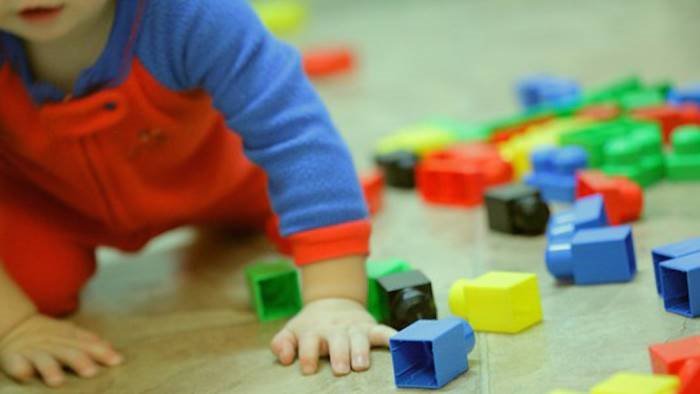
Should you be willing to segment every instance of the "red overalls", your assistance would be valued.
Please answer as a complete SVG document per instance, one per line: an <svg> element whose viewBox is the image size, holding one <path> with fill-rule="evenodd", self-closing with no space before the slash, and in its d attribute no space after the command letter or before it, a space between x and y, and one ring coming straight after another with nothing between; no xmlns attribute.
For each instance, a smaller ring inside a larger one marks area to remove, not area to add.
<svg viewBox="0 0 700 394"><path fill-rule="evenodd" d="M134 60L129 74L120 86L103 90L83 98L36 107L19 78L7 63L0 70L0 257L8 273L32 299L43 313L60 316L77 309L80 290L95 271L95 246L104 245L136 251L155 235L184 224L222 224L236 227L261 228L272 213L267 196L265 173L244 157L240 139L225 126L223 118L213 107L209 97L204 91L174 92L160 85L138 61ZM292 238L296 261L302 263L343 255L367 253L368 221L359 221L302 233Z"/></svg>

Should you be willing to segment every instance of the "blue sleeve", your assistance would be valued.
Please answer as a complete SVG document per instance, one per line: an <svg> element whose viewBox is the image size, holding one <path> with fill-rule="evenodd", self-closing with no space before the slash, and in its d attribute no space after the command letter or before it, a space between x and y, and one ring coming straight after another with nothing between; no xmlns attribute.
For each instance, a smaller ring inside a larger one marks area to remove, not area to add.
<svg viewBox="0 0 700 394"><path fill-rule="evenodd" d="M326 109L303 72L297 51L273 37L263 26L247 2L243 0L150 0L136 48L136 54L147 69L164 85L174 90L205 89L213 98L215 107L223 114L229 127L241 135L247 157L266 171L269 181L268 187L274 210L280 217L282 233L286 235L367 218L366 207L349 152L334 126Z"/></svg>

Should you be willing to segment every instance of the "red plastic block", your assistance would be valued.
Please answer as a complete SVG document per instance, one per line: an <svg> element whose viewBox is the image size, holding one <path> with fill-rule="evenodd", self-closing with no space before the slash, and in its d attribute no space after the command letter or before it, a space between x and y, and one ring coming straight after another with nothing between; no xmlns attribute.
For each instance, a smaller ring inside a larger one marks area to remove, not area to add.
<svg viewBox="0 0 700 394"><path fill-rule="evenodd" d="M487 188L512 182L514 171L512 165L503 159L500 154L497 147L491 144L478 143L472 144L457 144L445 150L435 153L435 157L458 160L464 163L464 165L473 167L483 172L486 189Z"/></svg>
<svg viewBox="0 0 700 394"><path fill-rule="evenodd" d="M510 139L527 131L530 127L543 124L548 122L555 117L548 115L546 116L537 117L517 124L495 129L490 138L489 141L497 144L508 141Z"/></svg>
<svg viewBox="0 0 700 394"><path fill-rule="evenodd" d="M670 142L671 135L676 128L683 125L692 124L700 124L700 110L697 106L690 104L680 106L673 106L669 105L648 107L636 109L632 113L634 118L644 120L652 121L657 123L661 126L664 139L666 143Z"/></svg>
<svg viewBox="0 0 700 394"><path fill-rule="evenodd" d="M419 192L424 201L437 204L464 206L475 206L482 203L485 186L485 181L483 172L461 160L443 156L439 153L430 155L423 160L419 165L416 172L416 180Z"/></svg>
<svg viewBox="0 0 700 394"><path fill-rule="evenodd" d="M379 170L375 170L361 176L361 183L370 214L374 215L382 208L383 204L384 178L383 173Z"/></svg>
<svg viewBox="0 0 700 394"><path fill-rule="evenodd" d="M696 394L700 393L700 360L696 359L691 359L686 362L678 375L681 381L681 386L677 394Z"/></svg>
<svg viewBox="0 0 700 394"><path fill-rule="evenodd" d="M321 77L343 73L351 71L355 65L355 56L353 51L346 47L331 48L319 49L306 51L303 55L303 63L306 74L311 77Z"/></svg>
<svg viewBox="0 0 700 394"><path fill-rule="evenodd" d="M641 215L644 203L643 192L640 186L626 178L622 177L610 177L598 171L580 171L577 173L576 196L577 199L590 195L597 194L602 194L604 201L606 214L610 225L617 225L637 220Z"/></svg>
<svg viewBox="0 0 700 394"><path fill-rule="evenodd" d="M657 374L679 374L688 360L695 360L700 361L700 336L694 336L672 342L656 344L649 347L649 351L652 367L652 371Z"/></svg>
<svg viewBox="0 0 700 394"><path fill-rule="evenodd" d="M596 121L606 121L611 120L616 118L620 115L621 111L617 105L611 104L602 104L598 105L594 105L585 107L579 110L576 114L580 117Z"/></svg>

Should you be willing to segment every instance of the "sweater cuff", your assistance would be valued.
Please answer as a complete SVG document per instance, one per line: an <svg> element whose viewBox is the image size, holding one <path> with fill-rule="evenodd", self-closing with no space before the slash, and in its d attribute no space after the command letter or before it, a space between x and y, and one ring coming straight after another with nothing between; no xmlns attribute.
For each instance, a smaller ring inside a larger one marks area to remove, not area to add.
<svg viewBox="0 0 700 394"><path fill-rule="evenodd" d="M292 247L292 252L296 265L300 266L330 259L356 255L369 255L369 242L371 230L370 220L359 220L297 233L288 238Z"/></svg>

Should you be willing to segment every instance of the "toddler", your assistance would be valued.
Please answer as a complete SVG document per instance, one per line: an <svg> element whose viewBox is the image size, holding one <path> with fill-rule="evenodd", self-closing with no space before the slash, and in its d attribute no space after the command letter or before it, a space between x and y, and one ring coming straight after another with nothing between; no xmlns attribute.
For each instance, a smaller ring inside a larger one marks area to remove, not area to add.
<svg viewBox="0 0 700 394"><path fill-rule="evenodd" d="M334 373L341 374L368 369L370 346L385 346L394 330L377 324L364 308L366 285L364 265L370 231L366 208L348 152L320 100L302 72L297 52L269 35L245 0L0 0L0 369L19 382L37 376L50 386L63 384L65 367L86 378L97 374L99 365L111 368L124 360L103 338L58 318L77 310L80 291L96 270L95 249L100 244L135 252L156 235L182 225L224 225L232 229L262 229L270 219L277 216L281 233L288 238L302 275L305 308L272 339L271 349L282 364L289 365L298 357L303 374L315 373L319 357L329 355Z"/></svg>

